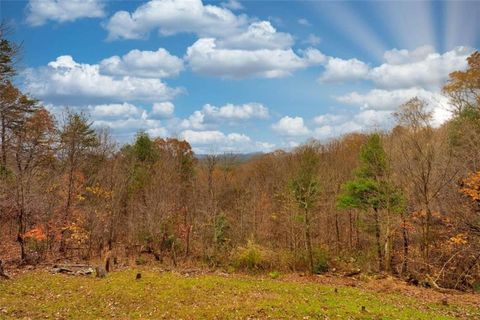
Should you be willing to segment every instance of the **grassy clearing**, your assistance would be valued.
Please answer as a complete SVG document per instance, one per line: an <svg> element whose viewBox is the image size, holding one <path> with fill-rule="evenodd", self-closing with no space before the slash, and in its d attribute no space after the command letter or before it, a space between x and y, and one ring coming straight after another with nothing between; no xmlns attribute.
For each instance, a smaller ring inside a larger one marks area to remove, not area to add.
<svg viewBox="0 0 480 320"><path fill-rule="evenodd" d="M300 283L254 277L236 276L203 275L191 277L169 272L162 273L149 270L142 270L142 280L135 280L136 270L126 270L112 273L105 279L98 279L91 277L77 277L62 275L55 275L39 271L27 273L13 280L0 282L0 319L103 319L107 318L122 319L430 319L454 319L458 317L473 319L480 319L480 310L476 308L451 304L445 306L438 302L427 302L403 295L390 293L380 293L348 287L339 287L337 294L331 286L312 283ZM366 312L361 311L362 306L366 306Z"/></svg>

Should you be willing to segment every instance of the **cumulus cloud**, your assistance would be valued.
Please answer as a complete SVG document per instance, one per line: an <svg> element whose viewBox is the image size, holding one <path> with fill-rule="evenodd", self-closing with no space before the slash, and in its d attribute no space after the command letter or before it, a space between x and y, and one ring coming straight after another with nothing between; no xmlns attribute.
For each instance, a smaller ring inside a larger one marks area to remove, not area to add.
<svg viewBox="0 0 480 320"><path fill-rule="evenodd" d="M203 112L196 110L186 119L183 119L180 124L181 127L187 129L185 128L192 129L201 130L205 129L206 124L205 126L204 120L205 116Z"/></svg>
<svg viewBox="0 0 480 320"><path fill-rule="evenodd" d="M140 130L145 131L153 136L160 136L164 137L169 135L168 123L165 124L158 119L152 118L150 112L143 108L130 103L125 102L123 103L116 103L93 105L73 105L45 104L46 108L55 115L60 116L64 113L67 107L71 110L80 110L85 111L90 117L95 128L110 128L113 137L122 143L127 142Z"/></svg>
<svg viewBox="0 0 480 320"><path fill-rule="evenodd" d="M26 91L31 93L36 97L46 102L57 103L73 103L79 104L91 103L135 101L155 102L171 100L175 96L182 90L169 87L159 79L150 79L126 76L120 77L114 77L101 74L99 65L77 63L71 56L60 56L56 60L51 62L45 67L28 69L25 73L25 81Z"/></svg>
<svg viewBox="0 0 480 320"><path fill-rule="evenodd" d="M253 118L262 119L268 118L269 114L268 108L259 103L249 103L241 105L227 104L221 107L217 107L213 105L207 104L202 109L203 113L209 117L215 119L238 120L244 120Z"/></svg>
<svg viewBox="0 0 480 320"><path fill-rule="evenodd" d="M461 70L467 67L466 59L472 50L465 47L458 47L453 50L441 54L436 52L434 48L430 46L423 46L413 50L399 50L395 49L384 52L385 63L375 67L370 67L365 63L356 59L343 60L343 59L330 57L326 63L324 72L319 79L324 82L341 82L353 80L371 80L377 87L388 89L402 89L414 87L420 87L428 89L438 89L448 78L449 73L456 70Z"/></svg>
<svg viewBox="0 0 480 320"><path fill-rule="evenodd" d="M292 36L287 33L279 32L273 27L269 21L261 21L257 22L254 22L248 26L247 30L238 34L219 40L217 44L219 48L238 49L245 49L249 50L254 49L282 49L291 47L294 41Z"/></svg>
<svg viewBox="0 0 480 320"><path fill-rule="evenodd" d="M304 123L304 119L301 117L292 117L286 116L281 118L278 122L272 125L272 128L278 133L285 136L304 136L309 134L309 130Z"/></svg>
<svg viewBox="0 0 480 320"><path fill-rule="evenodd" d="M321 38L317 36L316 35L311 33L307 37L307 38L302 42L308 44L312 46L316 46L320 44L321 42Z"/></svg>
<svg viewBox="0 0 480 320"><path fill-rule="evenodd" d="M428 91L422 88L410 88L408 89L388 90L378 89L374 89L364 93L352 92L345 95L336 97L338 101L349 104L358 106L364 109L387 110L394 110L399 106L414 97L418 97L432 103L442 104L446 103L446 98L441 95L440 94Z"/></svg>
<svg viewBox="0 0 480 320"><path fill-rule="evenodd" d="M186 130L181 133L181 137L186 140L193 144L211 144L229 142L250 142L250 138L246 135L235 133L231 133L226 135L220 131L202 131Z"/></svg>
<svg viewBox="0 0 480 320"><path fill-rule="evenodd" d="M394 65L398 65L410 63L419 62L424 60L430 55L436 53L434 48L430 45L426 45L417 48L413 50L408 50L404 49L402 50L394 49L384 52L384 60L389 64Z"/></svg>
<svg viewBox="0 0 480 320"><path fill-rule="evenodd" d="M104 16L104 5L102 1L94 0L30 0L27 6L27 15L26 22L32 26L40 26L46 23L48 20L60 22L60 23L74 21L81 18L98 18Z"/></svg>
<svg viewBox="0 0 480 320"><path fill-rule="evenodd" d="M201 131L191 130L185 130L180 134L180 138L184 139L190 143L196 153L215 153L234 152L232 153L257 152L262 151L267 152L272 150L276 146L270 143L258 141L254 141L247 135L239 133L232 133L226 134L217 130L205 130Z"/></svg>
<svg viewBox="0 0 480 320"><path fill-rule="evenodd" d="M323 82L342 82L352 80L356 80L365 78L369 72L369 66L365 63L361 61L356 59L352 59L346 60L338 58L329 58L325 66L325 71L319 79Z"/></svg>
<svg viewBox="0 0 480 320"><path fill-rule="evenodd" d="M436 53L432 47L424 46L412 51L404 50L393 50L385 52L385 58L387 62L371 70L368 76L376 85L385 88L407 88L417 86L428 88L439 88L448 78L449 73L456 70L462 70L466 68L467 64L466 59L471 52L471 49L460 47L442 54Z"/></svg>
<svg viewBox="0 0 480 320"><path fill-rule="evenodd" d="M297 70L317 64L321 55L323 64L325 57L320 52L316 53L311 49L305 50L306 54L297 54L292 48L295 40L291 34L277 31L270 21L259 21L242 14L233 13L229 8L239 8L239 3L235 1L224 2L219 5L204 5L201 0L186 1L182 0L152 0L140 6L132 12L120 11L116 12L105 25L109 33L108 39L139 39L147 36L151 30L156 30L161 34L166 36L181 33L193 33L200 38L188 48L184 59L193 71L205 75L237 79L251 77L275 78L289 75ZM121 58L113 57L104 63L112 64L109 73L118 70ZM310 45L318 45L320 39L312 34L307 40ZM155 68L147 73L154 72Z"/></svg>
<svg viewBox="0 0 480 320"><path fill-rule="evenodd" d="M353 132L365 132L374 129L383 129L392 125L392 112L383 110L363 110L355 114L346 115L326 114L318 116L314 119L314 123L318 125L313 131L314 138L325 139L336 137Z"/></svg>
<svg viewBox="0 0 480 320"><path fill-rule="evenodd" d="M340 114L325 114L317 116L313 119L314 124L318 125L333 124L337 123L345 119L345 116Z"/></svg>
<svg viewBox="0 0 480 320"><path fill-rule="evenodd" d="M239 28L244 27L248 20L245 15L236 15L227 8L211 5L204 5L201 0L152 0L140 6L132 12L122 11L116 12L109 20L105 26L109 33L108 39L137 39L145 37L152 30L156 30L163 35L170 35L184 32L197 34L202 37L213 37L230 35L238 33Z"/></svg>
<svg viewBox="0 0 480 320"><path fill-rule="evenodd" d="M94 119L122 119L136 117L146 117L146 111L141 109L134 105L129 103L124 103L122 104L105 104L90 106L88 108L91 114Z"/></svg>
<svg viewBox="0 0 480 320"><path fill-rule="evenodd" d="M321 54L318 50L314 49L307 50L305 56L299 56L291 49L260 49L254 50L224 49L217 47L215 38L202 38L197 41L187 49L186 59L194 72L207 75L238 79L250 77L257 77L274 78L287 76L299 69L318 63L318 59Z"/></svg>
<svg viewBox="0 0 480 320"><path fill-rule="evenodd" d="M219 107L209 104L204 105L201 110L196 110L186 119L182 120L181 127L191 129L204 129L208 126L221 121L227 121L231 122L244 121L250 119L266 119L269 115L269 110L261 104L252 102L240 105L230 104L231 103Z"/></svg>
<svg viewBox="0 0 480 320"><path fill-rule="evenodd" d="M173 115L174 111L175 108L173 103L168 101L166 102L162 102L154 103L152 107L152 114L157 116L164 117L169 117Z"/></svg>
<svg viewBox="0 0 480 320"><path fill-rule="evenodd" d="M401 50L395 49L384 52L384 63L376 67L369 67L361 61L342 60L335 58L329 58L322 80L350 80L357 79L370 80L376 87L366 92L359 92L355 91L336 97L337 101L360 107L360 113L342 120L341 123L327 123L326 119L333 121L332 117L321 116L313 122L320 126L314 130L317 136L328 136L332 134L340 134L348 128L365 128L369 126L375 126L385 127L392 123L391 113L396 110L399 106L412 98L417 97L425 101L433 114L433 125L439 125L447 120L451 115L448 106L448 100L440 92L441 87L448 78L449 73L455 70L463 70L466 66L466 59L472 50L461 46L442 54L436 52L432 46L423 46L413 50Z"/></svg>
<svg viewBox="0 0 480 320"><path fill-rule="evenodd" d="M152 119L145 117L128 117L130 118L108 119L93 119L93 125L97 127L107 127L112 129L113 135L122 141L127 140L133 136L140 130L144 131L155 137L161 136L162 137L168 136L168 131L162 124L159 120Z"/></svg>
<svg viewBox="0 0 480 320"><path fill-rule="evenodd" d="M387 111L391 112L397 110L399 106L406 102L412 98L417 97L425 101L433 113L433 125L439 125L447 120L451 115L449 110L448 99L439 93L430 91L420 88L410 88L408 89L386 90L378 89L374 89L364 93L353 92L345 95L337 97L338 101L358 106L366 111L368 110Z"/></svg>
<svg viewBox="0 0 480 320"><path fill-rule="evenodd" d="M225 2L223 2L222 1L221 6L228 9L233 10L240 10L244 9L243 5L237 0L229 0Z"/></svg>
<svg viewBox="0 0 480 320"><path fill-rule="evenodd" d="M100 72L107 75L124 76L132 76L148 78L164 78L178 75L183 69L183 60L171 54L166 50L160 47L157 51L147 51L133 50L129 52L121 57L115 56L105 59L100 62Z"/></svg>

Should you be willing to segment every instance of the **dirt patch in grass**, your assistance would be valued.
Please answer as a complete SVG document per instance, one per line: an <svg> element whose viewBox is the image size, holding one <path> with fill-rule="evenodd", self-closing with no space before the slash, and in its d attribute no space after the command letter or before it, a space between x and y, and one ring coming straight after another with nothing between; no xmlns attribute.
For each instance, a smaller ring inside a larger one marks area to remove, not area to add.
<svg viewBox="0 0 480 320"><path fill-rule="evenodd" d="M438 290L431 288L427 288L411 285L400 279L388 276L380 278L363 276L361 277L344 277L326 274L327 275L314 275L292 274L287 274L281 278L286 281L305 283L317 283L327 285L334 287L352 287L379 293L396 294L401 294L409 297L413 297L429 303L442 302L446 299L447 303L451 303L463 305L467 305L480 308L480 294L469 293L456 290Z"/></svg>

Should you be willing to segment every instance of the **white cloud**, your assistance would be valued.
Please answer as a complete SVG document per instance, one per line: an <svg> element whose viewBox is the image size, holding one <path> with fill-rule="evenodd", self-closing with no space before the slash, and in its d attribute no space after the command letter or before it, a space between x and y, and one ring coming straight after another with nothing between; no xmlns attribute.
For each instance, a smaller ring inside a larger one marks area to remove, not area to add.
<svg viewBox="0 0 480 320"><path fill-rule="evenodd" d="M225 144L247 143L251 141L249 137L243 134L233 133L227 134L227 135L220 131L202 131L186 130L181 133L181 137L189 142L194 145L204 145Z"/></svg>
<svg viewBox="0 0 480 320"><path fill-rule="evenodd" d="M255 22L248 26L248 29L243 32L217 41L217 45L219 48L238 49L244 49L248 50L257 49L283 49L291 47L294 41L292 36L287 33L279 32L273 27L269 21L258 21L260 22Z"/></svg>
<svg viewBox="0 0 480 320"><path fill-rule="evenodd" d="M173 103L168 101L166 102L162 102L154 103L152 107L152 114L155 115L162 117L169 117L173 115L174 111L175 108Z"/></svg>
<svg viewBox="0 0 480 320"><path fill-rule="evenodd" d="M352 80L356 80L365 78L368 74L369 70L369 66L363 62L356 59L352 59L346 60L338 58L329 58L325 67L325 71L319 79L323 82L342 82Z"/></svg>
<svg viewBox="0 0 480 320"><path fill-rule="evenodd" d="M425 60L430 55L436 53L434 48L429 45L425 45L409 51L405 49L402 50L394 49L384 52L384 58L387 64L394 65L398 65L411 63L418 62Z"/></svg>
<svg viewBox="0 0 480 320"><path fill-rule="evenodd" d="M276 145L272 143L266 142L256 141L255 144L256 148L260 151L266 152L270 152L274 150L276 146Z"/></svg>
<svg viewBox="0 0 480 320"><path fill-rule="evenodd" d="M98 128L103 127L109 127L113 136L121 142L127 142L140 130L146 131L153 136L168 136L168 130L160 120L151 118L147 110L129 103L118 103L94 105L67 105L70 110L80 110L87 111L93 123L93 126ZM46 104L47 109L55 115L60 116L65 110L66 106L58 105Z"/></svg>
<svg viewBox="0 0 480 320"><path fill-rule="evenodd" d="M125 118L138 117L143 115L146 112L132 104L126 103L122 104L106 104L90 106L87 108L90 110L91 114L94 119L119 118Z"/></svg>
<svg viewBox="0 0 480 320"><path fill-rule="evenodd" d="M306 50L302 50L301 53L303 54L303 58L304 62L307 66L320 65L326 62L327 60L327 56L326 56L317 49L313 48L307 48Z"/></svg>
<svg viewBox="0 0 480 320"><path fill-rule="evenodd" d="M336 114L325 114L317 116L313 120L314 124L319 125L324 125L329 124L329 125L337 123L345 119L345 117L344 115Z"/></svg>
<svg viewBox="0 0 480 320"><path fill-rule="evenodd" d="M133 50L129 52L121 57L115 56L105 59L100 62L100 72L107 75L124 76L132 76L150 78L164 78L178 75L184 69L182 59L172 55L167 50L160 48L156 51L147 51Z"/></svg>
<svg viewBox="0 0 480 320"><path fill-rule="evenodd" d="M51 62L45 67L36 68L27 70L25 74L25 81L26 91L38 98L46 102L76 104L111 102L137 101L154 102L171 100L176 95L182 91L179 89L174 89L169 87L159 79L147 79L127 76L121 77L113 77L101 74L99 65L82 64L75 62L71 56L60 56L56 60Z"/></svg>
<svg viewBox="0 0 480 320"><path fill-rule="evenodd" d="M311 24L308 20L304 18L301 18L297 21L300 25L305 26L311 26Z"/></svg>
<svg viewBox="0 0 480 320"><path fill-rule="evenodd" d="M169 134L166 128L162 127L154 127L156 128L151 128L146 131L151 137L168 137L169 135Z"/></svg>
<svg viewBox="0 0 480 320"><path fill-rule="evenodd" d="M305 57L301 57L294 53L293 49L264 49L252 50L226 49L218 48L215 39L211 38L202 38L197 41L187 49L186 59L193 71L202 74L227 78L238 78L256 77L275 78L289 75L295 71L319 62L310 58L312 57L318 59L321 54L318 50L314 49L307 50Z"/></svg>
<svg viewBox="0 0 480 320"><path fill-rule="evenodd" d="M202 37L215 37L236 34L239 28L243 27L247 24L247 20L246 16L242 15L237 16L228 9L212 5L204 5L201 0L152 0L140 6L132 13L125 11L118 11L111 17L105 26L109 33L108 39L137 39L145 37L152 30L158 30L160 34L169 35L185 32L190 33L194 33Z"/></svg>
<svg viewBox="0 0 480 320"><path fill-rule="evenodd" d="M180 128L181 127L185 129L190 129L203 130L205 127L204 119L205 117L204 113L198 110L195 110L187 119L183 119L180 124Z"/></svg>
<svg viewBox="0 0 480 320"><path fill-rule="evenodd" d="M106 120L102 119L93 119L93 125L97 127L106 127L111 128L114 135L121 140L125 140L132 137L135 133L141 130L148 132L155 136L167 136L168 132L166 128L162 127L162 123L158 120L141 117L138 118L132 117L129 118L111 119Z"/></svg>
<svg viewBox="0 0 480 320"><path fill-rule="evenodd" d="M104 16L104 11L103 9L104 5L102 1L94 0L30 0L27 6L27 15L26 22L32 26L39 26L45 24L48 20L60 22L65 22L74 21L81 18L98 18Z"/></svg>
<svg viewBox="0 0 480 320"><path fill-rule="evenodd" d="M414 50L401 50L395 49L384 52L385 63L375 67L370 67L365 63L356 59L352 59L346 60L338 58L330 57L325 66L325 72L321 75L320 80L324 82L342 82L352 80L370 80L377 86L381 88L396 89L404 89L414 87L419 87L431 90L438 90L445 82L452 71L465 69L467 65L466 59L473 49L462 47L458 47L442 54L435 52L434 48L430 46L421 46Z"/></svg>
<svg viewBox="0 0 480 320"><path fill-rule="evenodd" d="M316 46L320 44L321 42L321 38L317 36L316 35L311 33L307 37L303 42L304 43L314 46Z"/></svg>
<svg viewBox="0 0 480 320"><path fill-rule="evenodd" d="M393 50L385 52L385 58L387 62L371 70L368 76L376 85L385 88L407 88L417 86L428 88L439 88L448 78L449 73L456 70L463 70L467 66L466 59L471 52L471 49L460 47L442 54L434 52L434 49L428 46L424 46L412 51L404 50Z"/></svg>
<svg viewBox="0 0 480 320"><path fill-rule="evenodd" d="M359 113L354 116L354 121L359 124L363 128L384 128L391 123L392 117L392 112L388 110L373 110L363 110Z"/></svg>
<svg viewBox="0 0 480 320"><path fill-rule="evenodd" d="M237 133L232 133L226 134L217 130L206 130L202 131L186 130L180 133L180 138L189 142L192 146L194 152L201 154L212 153L222 153L227 152L238 153L257 152L261 151L266 152L273 150L275 145L270 143L258 141L252 141L252 139L245 134Z"/></svg>
<svg viewBox="0 0 480 320"><path fill-rule="evenodd" d="M375 129L381 129L388 128L392 123L392 111L376 110L363 110L358 113L349 115L324 114L319 116L314 119L314 124L320 125L313 130L313 135L319 139L326 139L339 136L353 132L363 132Z"/></svg>
<svg viewBox="0 0 480 320"><path fill-rule="evenodd" d="M229 104L219 107L209 104L204 105L201 110L194 111L187 119L183 119L179 126L185 129L191 129L202 130L211 125L223 121L229 121L231 124L239 121L244 121L250 119L266 119L269 115L269 110L261 104L252 102L240 105Z"/></svg>
<svg viewBox="0 0 480 320"><path fill-rule="evenodd" d="M240 10L244 9L243 5L237 0L229 0L225 2L223 2L222 1L221 6L228 9L233 10Z"/></svg>
<svg viewBox="0 0 480 320"><path fill-rule="evenodd" d="M446 121L451 115L449 108L448 98L437 92L433 92L420 88L410 88L387 91L389 90L374 89L364 94L353 92L343 96L337 97L337 100L345 103L359 106L366 111L370 110L387 111L391 112L398 109L398 107L412 98L417 97L425 101L430 109L433 113L433 125L439 125Z"/></svg>
<svg viewBox="0 0 480 320"><path fill-rule="evenodd" d="M364 109L387 110L394 110L413 97L418 97L432 103L445 103L446 98L437 93L431 92L421 88L411 88L407 89L390 90L374 89L364 93L352 92L342 96L336 97L338 101L349 104L356 105Z"/></svg>
<svg viewBox="0 0 480 320"><path fill-rule="evenodd" d="M277 132L282 135L289 136L304 136L309 133L309 129L305 126L304 121L302 117L292 117L286 116L282 118L277 122L271 126Z"/></svg>
<svg viewBox="0 0 480 320"><path fill-rule="evenodd" d="M207 104L203 107L202 111L207 117L215 119L238 120L245 120L253 118L262 119L268 118L269 114L268 109L261 104L257 103L249 103L241 105L227 104L223 106L219 107Z"/></svg>

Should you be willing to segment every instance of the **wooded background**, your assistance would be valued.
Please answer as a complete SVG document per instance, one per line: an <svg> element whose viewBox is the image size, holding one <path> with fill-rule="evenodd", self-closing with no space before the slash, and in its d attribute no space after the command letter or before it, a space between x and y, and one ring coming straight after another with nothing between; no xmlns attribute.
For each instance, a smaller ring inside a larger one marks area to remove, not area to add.
<svg viewBox="0 0 480 320"><path fill-rule="evenodd" d="M140 264L145 254L165 263L192 263L214 267L227 267L236 269L325 272L329 270L385 272L423 282L429 285L461 289L480 288L480 52L475 52L468 59L468 70L452 72L442 91L450 100L453 117L439 127L432 126L431 107L417 97L400 106L395 114L396 124L392 130L367 133L353 133L325 142L311 140L289 152L279 150L245 159L234 155L208 155L197 159L187 141L150 137L140 131L132 144L118 145L105 129L94 129L87 115L70 110L56 118L35 99L24 94L13 84L19 47L7 39L8 26L2 24L0 35L0 260L20 264L62 260L88 260L109 256L115 264L133 258Z"/></svg>

